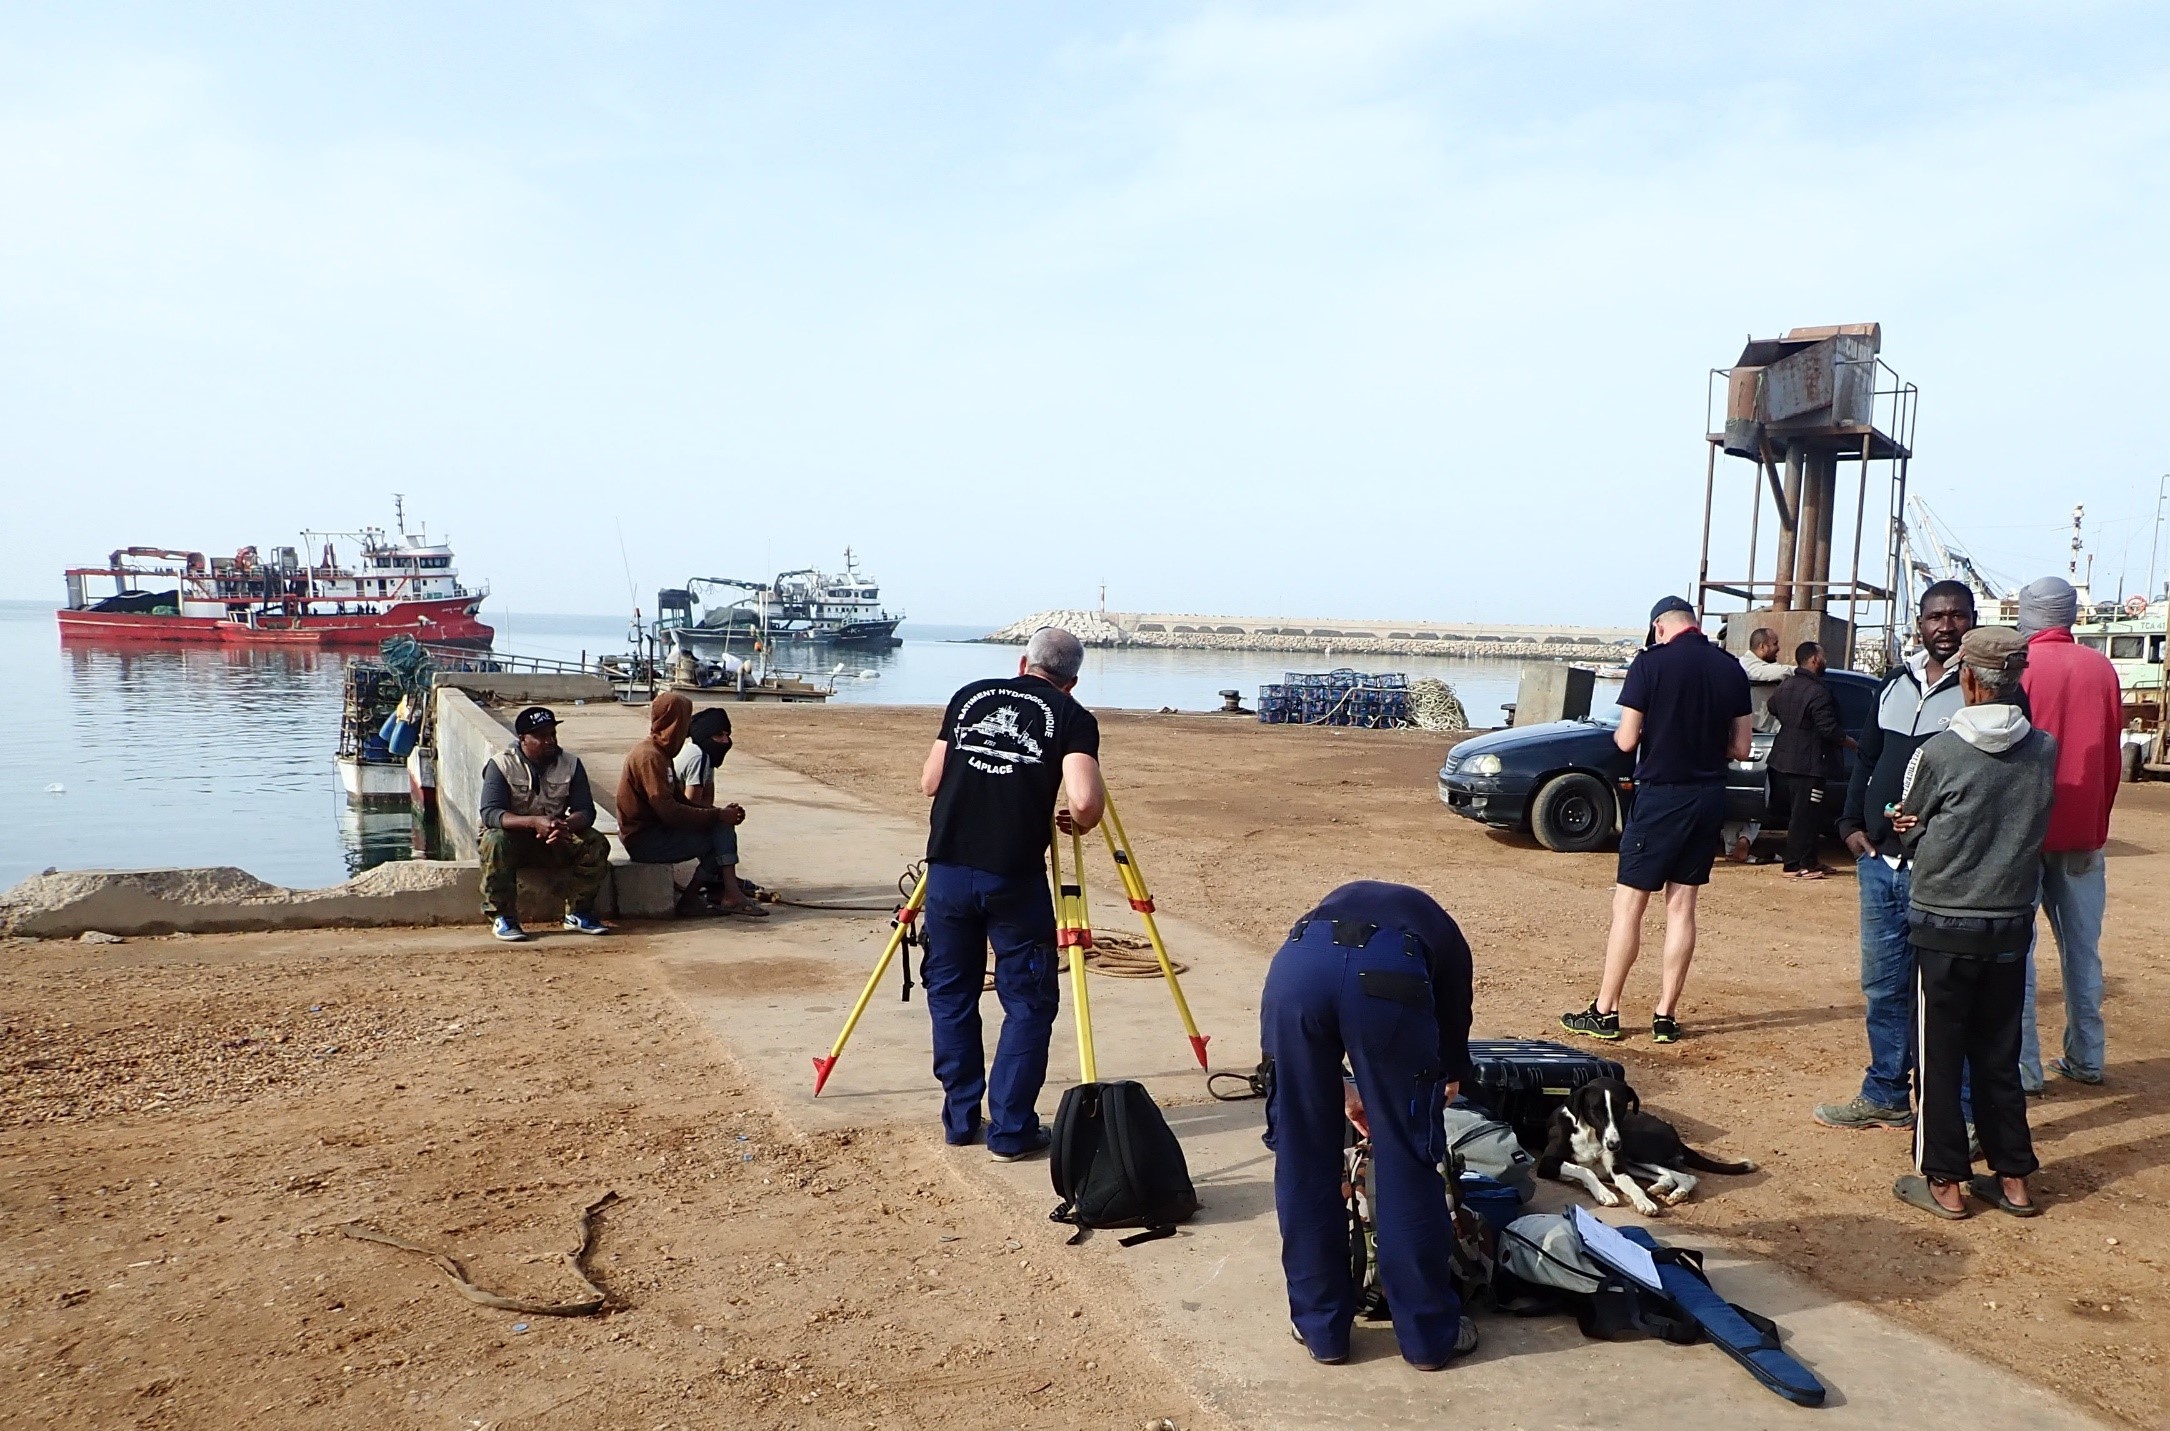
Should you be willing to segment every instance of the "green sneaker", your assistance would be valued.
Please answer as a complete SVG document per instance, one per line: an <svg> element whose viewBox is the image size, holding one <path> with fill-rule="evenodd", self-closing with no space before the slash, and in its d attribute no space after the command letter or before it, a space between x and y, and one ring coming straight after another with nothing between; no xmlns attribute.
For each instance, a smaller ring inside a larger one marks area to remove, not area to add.
<svg viewBox="0 0 2170 1431"><path fill-rule="evenodd" d="M1854 1130L1881 1128L1906 1130L1914 1127L1915 1118L1911 1108L1892 1108L1874 1104L1863 1096L1858 1095L1843 1103L1818 1104L1813 1111L1814 1121L1826 1127Z"/></svg>
<svg viewBox="0 0 2170 1431"><path fill-rule="evenodd" d="M1618 1041L1622 1038L1618 1012L1600 1013L1594 1000L1585 1010L1561 1014L1559 1024L1564 1030L1608 1041Z"/></svg>
<svg viewBox="0 0 2170 1431"><path fill-rule="evenodd" d="M1655 1014L1652 1020L1652 1042L1659 1044L1669 1044L1677 1042L1682 1036L1678 1022L1673 1015Z"/></svg>

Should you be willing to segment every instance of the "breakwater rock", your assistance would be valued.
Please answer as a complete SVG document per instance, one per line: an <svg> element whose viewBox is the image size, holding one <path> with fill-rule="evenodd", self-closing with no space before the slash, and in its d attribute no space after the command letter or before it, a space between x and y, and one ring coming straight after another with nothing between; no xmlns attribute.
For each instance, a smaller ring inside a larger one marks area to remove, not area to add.
<svg viewBox="0 0 2170 1431"><path fill-rule="evenodd" d="M1420 656L1603 663L1626 662L1637 648L1635 640L1612 633L1520 633L1506 630L1467 634L1443 630L1355 633L1314 628L1303 622L1262 630L1253 622L1238 623L1212 617L1177 619L1050 609L1011 623L980 639L989 643L1022 645L1043 626L1059 626L1075 634L1087 647L1110 647L1279 652L1353 657L1370 656Z"/></svg>

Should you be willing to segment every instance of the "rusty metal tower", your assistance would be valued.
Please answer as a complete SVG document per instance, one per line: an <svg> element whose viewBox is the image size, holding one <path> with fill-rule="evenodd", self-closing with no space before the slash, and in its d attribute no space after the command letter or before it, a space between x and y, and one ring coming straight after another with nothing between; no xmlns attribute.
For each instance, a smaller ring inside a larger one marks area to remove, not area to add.
<svg viewBox="0 0 2170 1431"><path fill-rule="evenodd" d="M1881 325L1865 323L1792 329L1777 339L1751 339L1732 367L1711 370L1706 409L1706 495L1696 603L1708 626L1711 615L1727 616L1727 646L1739 652L1759 625L1777 630L1785 657L1802 640L1817 640L1845 666L1881 670L1898 660L1910 603L1902 557L1907 473L1919 391L1880 360ZM1712 522L1721 456L1750 463L1746 486L1750 501L1745 576L1712 577ZM1851 506L1851 559L1843 581L1832 576L1842 506ZM1852 492L1842 491L1841 464L1857 463ZM1770 578L1760 578L1762 553L1775 547ZM1766 496L1774 513L1771 539L1764 536ZM1742 605L1717 612L1713 601L1728 598ZM1722 395L1723 425L1713 425Z"/></svg>

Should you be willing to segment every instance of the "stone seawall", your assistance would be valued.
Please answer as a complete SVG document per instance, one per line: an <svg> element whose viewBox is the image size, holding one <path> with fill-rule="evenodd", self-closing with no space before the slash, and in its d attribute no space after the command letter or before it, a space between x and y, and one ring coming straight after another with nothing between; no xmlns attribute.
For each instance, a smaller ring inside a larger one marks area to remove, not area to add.
<svg viewBox="0 0 2170 1431"><path fill-rule="evenodd" d="M1407 639L1374 636L1304 635L1255 631L1137 630L1129 622L1082 611L1050 611L1036 614L980 638L987 643L1023 645L1034 631L1051 624L1070 631L1089 647L1280 652L1348 657L1381 656L1423 656L1515 660L1552 660L1607 664L1629 660L1637 646L1632 642L1589 637L1537 637L1429 635ZM1213 618L1198 618L1201 625Z"/></svg>

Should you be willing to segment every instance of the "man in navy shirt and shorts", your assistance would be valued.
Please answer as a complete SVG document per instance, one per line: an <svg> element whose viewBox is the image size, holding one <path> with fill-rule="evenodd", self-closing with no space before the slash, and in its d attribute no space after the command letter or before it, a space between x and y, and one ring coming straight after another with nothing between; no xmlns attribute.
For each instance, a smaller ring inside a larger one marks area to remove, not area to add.
<svg viewBox="0 0 2170 1431"><path fill-rule="evenodd" d="M1608 1040L1620 1039L1619 1002L1640 948L1642 921L1652 894L1665 891L1666 926L1661 987L1652 1020L1652 1041L1670 1044L1681 1035L1675 1015L1695 949L1698 893L1709 879L1725 817L1725 785L1728 761L1750 759L1752 719L1749 683L1740 663L1702 635L1694 608L1679 597L1666 597L1652 611L1653 640L1631 665L1618 701L1623 716L1614 738L1621 751L1638 751L1634 798L1622 833L1605 964L1598 996L1586 1009L1560 1016L1566 1030Z"/></svg>

